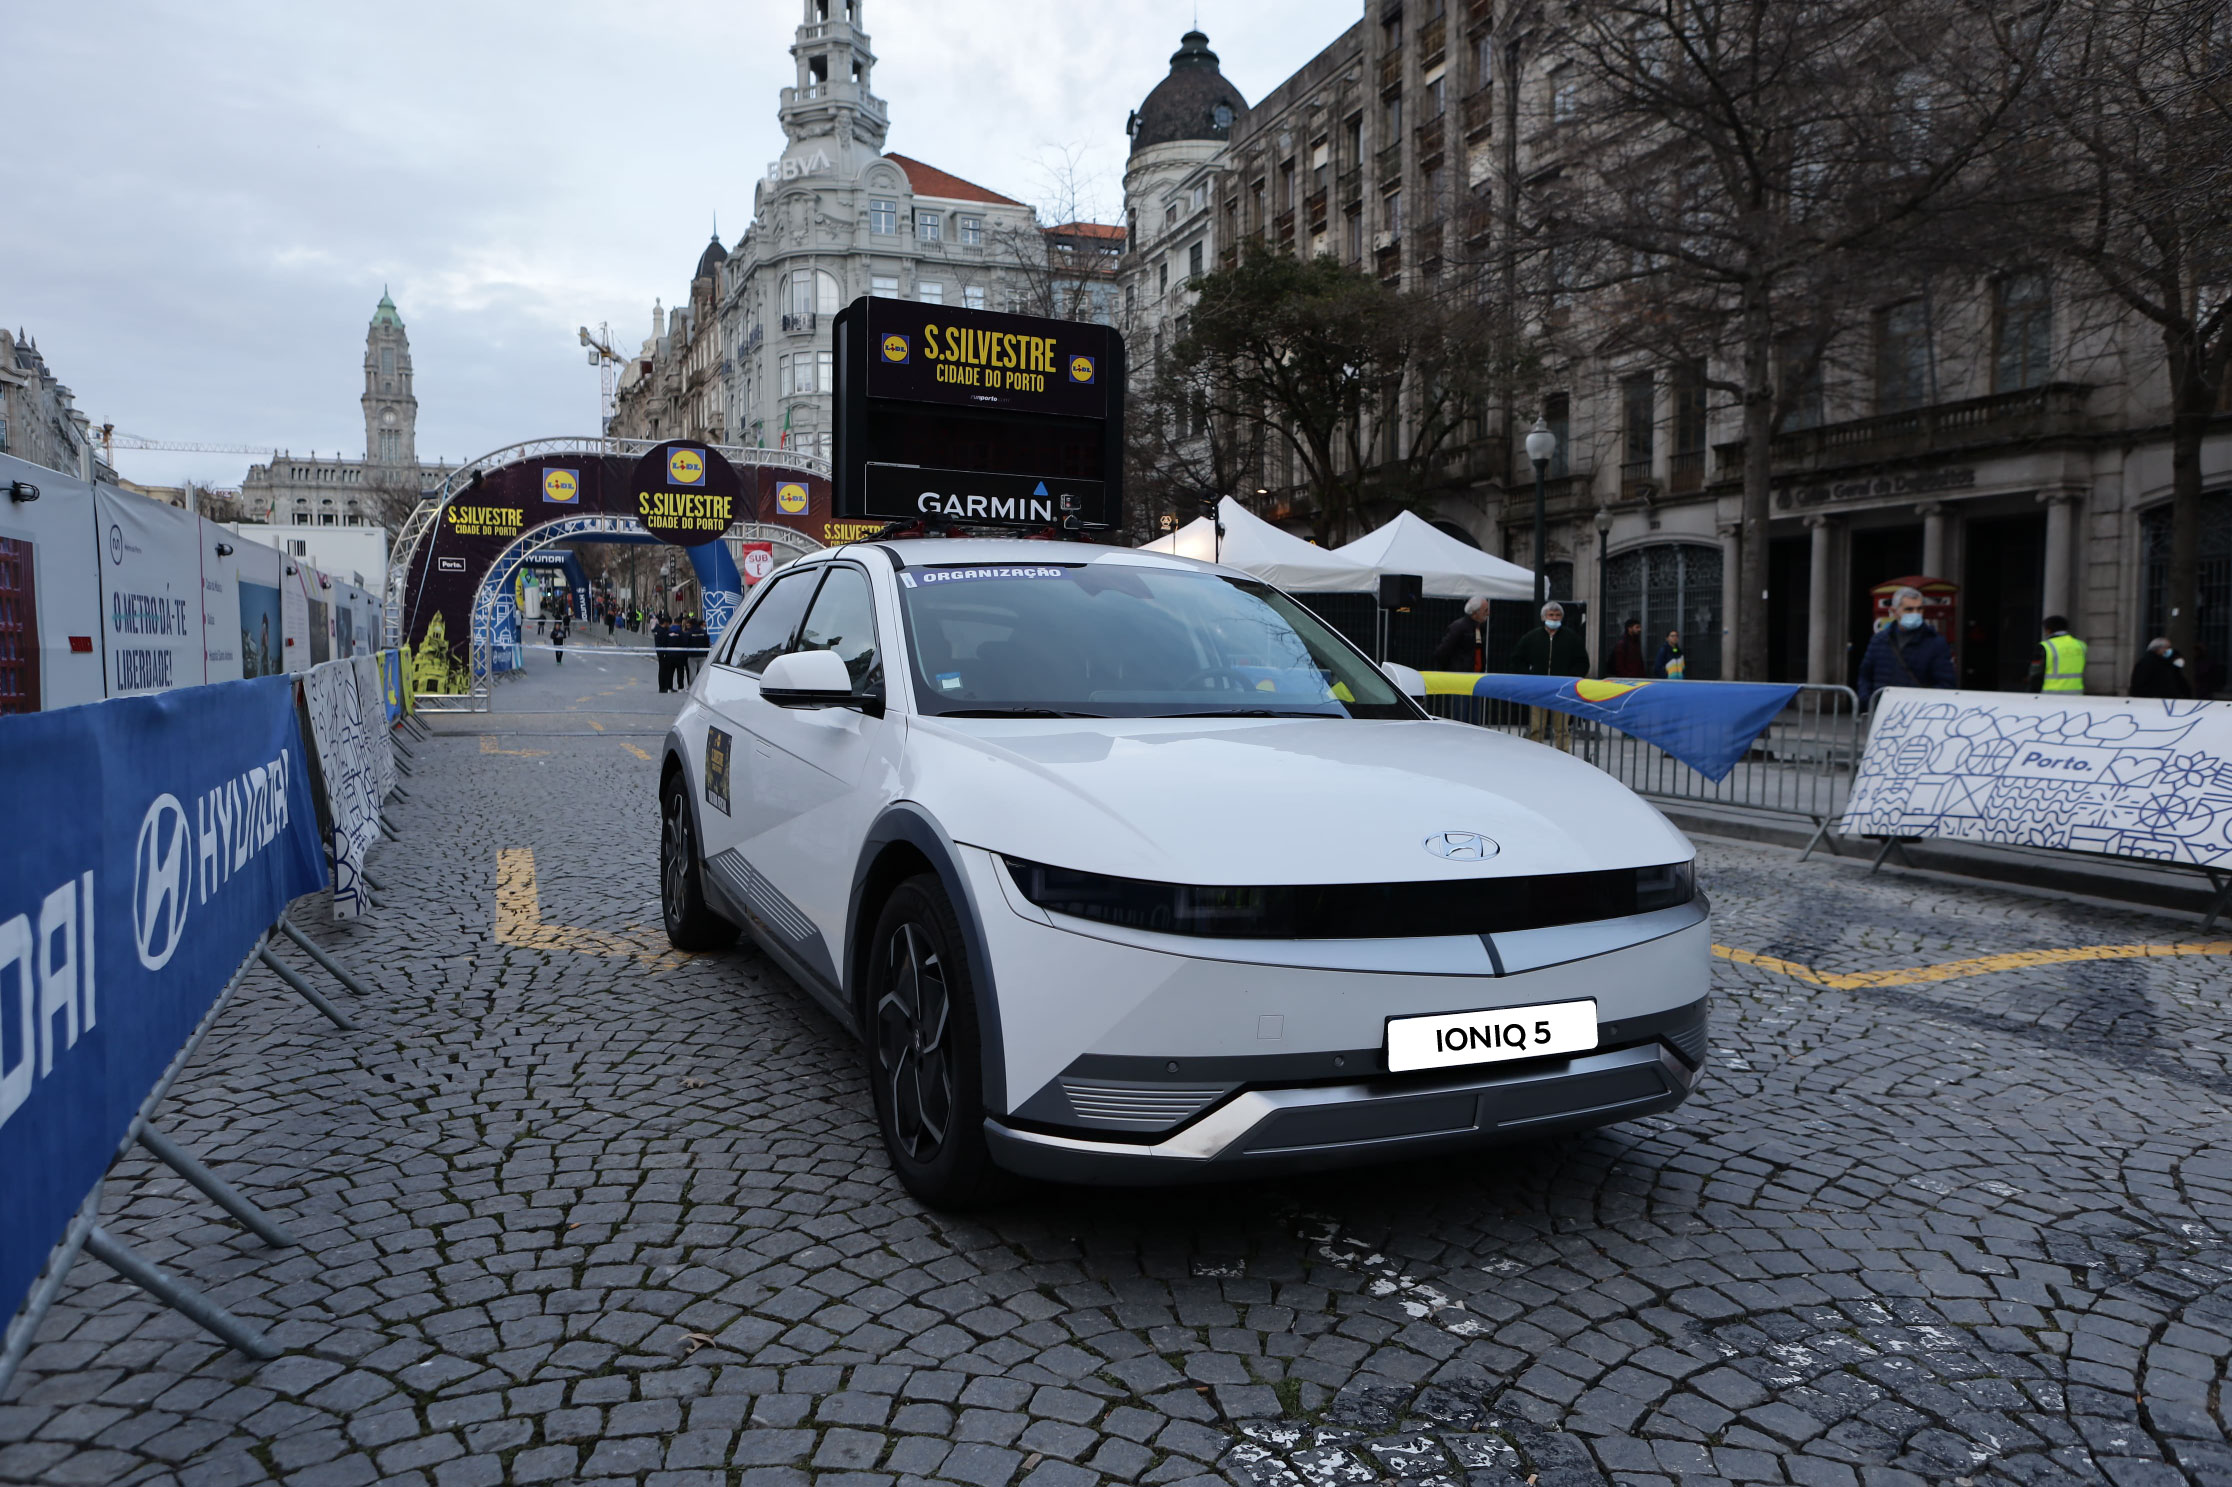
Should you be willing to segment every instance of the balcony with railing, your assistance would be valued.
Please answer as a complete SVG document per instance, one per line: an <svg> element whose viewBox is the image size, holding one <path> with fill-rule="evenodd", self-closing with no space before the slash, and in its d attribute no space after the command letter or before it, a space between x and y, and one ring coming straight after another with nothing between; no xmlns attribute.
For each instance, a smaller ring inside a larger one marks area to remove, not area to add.
<svg viewBox="0 0 2232 1487"><path fill-rule="evenodd" d="M1703 487L1706 464L1705 451L1701 449L1675 452L1671 458L1669 473L1669 490L1671 494L1686 494L1696 492Z"/></svg>
<svg viewBox="0 0 2232 1487"><path fill-rule="evenodd" d="M1402 172L1402 148L1399 141L1381 149L1378 154L1378 168L1380 179L1387 184L1400 180Z"/></svg>
<svg viewBox="0 0 2232 1487"><path fill-rule="evenodd" d="M1403 57L1400 50L1391 50L1383 56L1379 68L1379 86L1383 89L1393 88L1399 85L1402 79Z"/></svg>
<svg viewBox="0 0 2232 1487"><path fill-rule="evenodd" d="M1482 87L1463 98L1461 105L1462 126L1468 139L1476 139L1492 133L1494 121L1492 88Z"/></svg>
<svg viewBox="0 0 2232 1487"><path fill-rule="evenodd" d="M1420 227L1416 232L1415 243L1418 262L1422 264L1434 264L1442 258L1444 230L1442 222L1436 221Z"/></svg>
<svg viewBox="0 0 2232 1487"><path fill-rule="evenodd" d="M1622 496L1632 497L1645 487L1652 484L1653 460L1647 456L1640 459L1624 460L1620 467Z"/></svg>
<svg viewBox="0 0 2232 1487"><path fill-rule="evenodd" d="M2089 384L2058 382L2012 392L1928 405L1923 407L1784 432L1771 441L1772 462L1777 471L1810 471L1943 454L1966 449L2085 433L2091 428L2083 407L2092 389ZM1719 471L1730 476L1741 468L1746 441L1738 440L1714 445Z"/></svg>
<svg viewBox="0 0 2232 1487"><path fill-rule="evenodd" d="M1324 231L1326 226L1328 199L1326 190L1321 189L1312 193L1305 199L1303 215L1310 232L1315 233Z"/></svg>
<svg viewBox="0 0 2232 1487"><path fill-rule="evenodd" d="M1283 247L1291 246L1294 237L1295 221L1295 214L1291 209L1277 214L1273 224L1273 240L1276 245Z"/></svg>
<svg viewBox="0 0 2232 1487"><path fill-rule="evenodd" d="M785 333L809 333L815 330L818 318L815 312L785 313L781 318L781 330Z"/></svg>
<svg viewBox="0 0 2232 1487"><path fill-rule="evenodd" d="M1446 16L1436 16L1425 24L1419 34L1419 48L1422 68L1430 68L1442 59L1446 44Z"/></svg>
<svg viewBox="0 0 2232 1487"><path fill-rule="evenodd" d="M1439 158L1443 151L1445 142L1445 118L1435 117L1420 124L1416 131L1418 151L1422 163L1429 163Z"/></svg>
<svg viewBox="0 0 2232 1487"><path fill-rule="evenodd" d="M1345 171L1340 174L1336 183L1338 198L1344 205L1354 204L1361 200L1362 190L1362 172L1360 166Z"/></svg>

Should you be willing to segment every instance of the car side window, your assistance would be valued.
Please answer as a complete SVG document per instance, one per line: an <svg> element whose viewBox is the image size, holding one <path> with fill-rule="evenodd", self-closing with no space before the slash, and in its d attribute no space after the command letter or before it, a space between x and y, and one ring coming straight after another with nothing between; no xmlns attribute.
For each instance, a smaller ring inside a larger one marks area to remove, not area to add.
<svg viewBox="0 0 2232 1487"><path fill-rule="evenodd" d="M856 694L884 695L883 670L875 636L874 608L867 574L855 567L832 567L807 616L799 637L798 650L828 650L838 655L846 664Z"/></svg>
<svg viewBox="0 0 2232 1487"><path fill-rule="evenodd" d="M770 580L771 586L740 625L738 636L730 651L728 664L756 677L773 658L789 651L821 570L819 566L783 574Z"/></svg>

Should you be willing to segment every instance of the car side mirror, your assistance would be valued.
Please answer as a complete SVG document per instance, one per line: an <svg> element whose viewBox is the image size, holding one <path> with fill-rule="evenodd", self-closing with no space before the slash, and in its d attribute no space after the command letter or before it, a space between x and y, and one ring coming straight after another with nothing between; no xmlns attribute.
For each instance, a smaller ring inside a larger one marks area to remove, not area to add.
<svg viewBox="0 0 2232 1487"><path fill-rule="evenodd" d="M1424 677L1418 670L1394 662L1382 662L1381 669L1404 695L1423 700L1427 695L1427 688Z"/></svg>
<svg viewBox="0 0 2232 1487"><path fill-rule="evenodd" d="M781 707L812 708L835 706L857 707L870 715L881 716L883 709L882 699L869 694L855 694L849 668L839 656L828 650L807 650L780 655L767 663L760 681L761 699Z"/></svg>

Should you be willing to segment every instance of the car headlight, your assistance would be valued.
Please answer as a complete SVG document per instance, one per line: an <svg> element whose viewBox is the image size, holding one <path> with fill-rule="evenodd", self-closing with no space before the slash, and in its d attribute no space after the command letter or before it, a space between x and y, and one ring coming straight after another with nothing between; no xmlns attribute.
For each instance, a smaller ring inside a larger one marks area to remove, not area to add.
<svg viewBox="0 0 2232 1487"><path fill-rule="evenodd" d="M1174 884L1096 874L1008 857L1004 864L1023 897L1045 911L1128 928L1170 934L1232 939L1375 939L1501 933L1623 917L1687 903L1695 894L1693 865L1688 862L1641 868L1451 881L1245 886Z"/></svg>

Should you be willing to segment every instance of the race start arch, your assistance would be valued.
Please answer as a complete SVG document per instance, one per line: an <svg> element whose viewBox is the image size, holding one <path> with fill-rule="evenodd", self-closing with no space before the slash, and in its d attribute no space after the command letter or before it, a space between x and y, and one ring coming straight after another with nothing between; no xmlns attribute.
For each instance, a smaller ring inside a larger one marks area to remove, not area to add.
<svg viewBox="0 0 2232 1487"><path fill-rule="evenodd" d="M520 637L513 579L522 561L553 544L584 541L673 543L689 554L699 585L706 628L717 636L741 604L745 585L734 550L739 541L771 541L779 562L806 550L871 535L883 523L834 517L826 461L781 450L728 447L687 440L651 441L598 438L550 438L507 446L460 467L436 494L421 502L398 535L388 577L388 645L401 645L422 708L485 711L496 672Z"/></svg>

